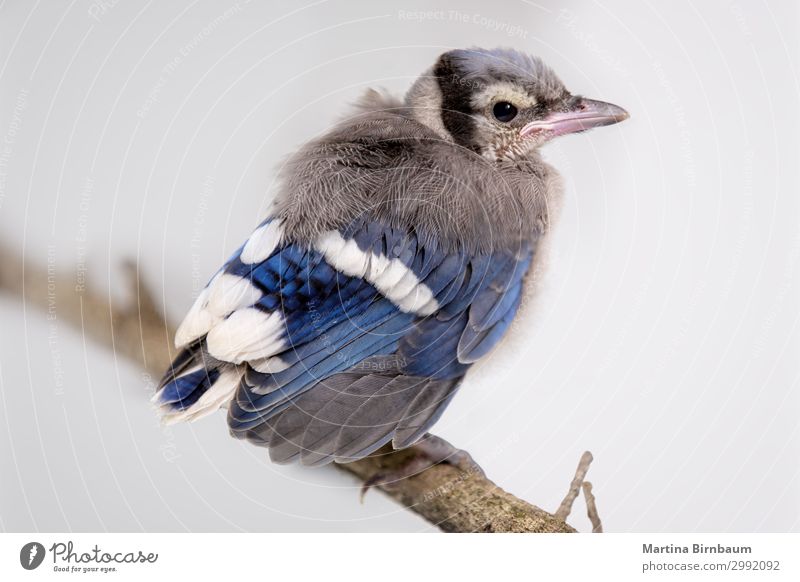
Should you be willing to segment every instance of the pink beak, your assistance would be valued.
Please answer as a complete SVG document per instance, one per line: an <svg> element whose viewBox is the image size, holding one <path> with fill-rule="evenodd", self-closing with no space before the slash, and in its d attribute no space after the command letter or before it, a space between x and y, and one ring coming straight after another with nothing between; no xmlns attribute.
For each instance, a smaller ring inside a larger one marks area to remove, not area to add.
<svg viewBox="0 0 800 582"><path fill-rule="evenodd" d="M520 131L520 136L524 138L543 137L547 139L554 137L588 130L597 127L609 125L623 121L629 117L628 112L614 104L579 97L568 111L553 112L543 119L531 122L523 127Z"/></svg>

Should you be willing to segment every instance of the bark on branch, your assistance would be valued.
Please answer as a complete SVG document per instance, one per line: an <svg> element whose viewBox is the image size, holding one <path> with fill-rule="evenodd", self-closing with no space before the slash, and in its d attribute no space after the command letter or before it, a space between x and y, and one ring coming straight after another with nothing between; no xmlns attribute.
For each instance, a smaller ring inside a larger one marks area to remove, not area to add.
<svg viewBox="0 0 800 582"><path fill-rule="evenodd" d="M0 246L0 289L19 297L26 305L53 314L57 320L78 328L89 338L138 363L155 377L160 377L174 356L172 345L174 328L161 313L147 288L143 285L134 264L124 265L128 281L123 284L133 291L133 301L128 305L116 305L107 294L97 292L93 286L76 283L81 279L56 270L55 265L25 262L18 254ZM449 464L437 464L411 477L377 486L394 499L444 531L453 532L575 532L564 520L508 493L477 472L465 472ZM402 451L381 450L374 456L356 462L334 466L368 482L385 473L405 466L416 452L412 447ZM585 469L569 495L571 505L583 480Z"/></svg>

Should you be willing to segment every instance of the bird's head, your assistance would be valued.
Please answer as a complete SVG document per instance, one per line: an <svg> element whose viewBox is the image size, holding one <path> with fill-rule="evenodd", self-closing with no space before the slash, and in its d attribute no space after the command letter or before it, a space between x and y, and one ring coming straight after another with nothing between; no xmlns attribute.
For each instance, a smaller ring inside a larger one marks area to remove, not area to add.
<svg viewBox="0 0 800 582"><path fill-rule="evenodd" d="M465 49L450 51L441 55L436 64L412 86L406 98L415 118L445 138L495 161L520 159L552 138L619 122L627 118L629 113L616 105L572 95L552 70L539 59L510 49Z"/></svg>

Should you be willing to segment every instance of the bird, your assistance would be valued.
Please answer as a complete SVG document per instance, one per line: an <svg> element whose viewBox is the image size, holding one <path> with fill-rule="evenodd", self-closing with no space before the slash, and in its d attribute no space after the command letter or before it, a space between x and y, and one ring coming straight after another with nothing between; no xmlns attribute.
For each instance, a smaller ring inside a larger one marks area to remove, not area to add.
<svg viewBox="0 0 800 582"><path fill-rule="evenodd" d="M459 451L429 433L459 389L470 367L490 356L502 343L531 285L532 267L543 245L563 189L560 174L543 158L540 148L557 137L623 121L629 114L619 106L573 94L540 58L510 48L447 50L412 84L403 99L370 88L355 104L350 112L326 132L302 145L279 171L280 186L267 215L202 289L175 335L177 354L153 397L165 423L192 421L225 408L230 435L268 449L271 461L316 466L360 460L387 445L398 450L426 442L443 460Z"/></svg>

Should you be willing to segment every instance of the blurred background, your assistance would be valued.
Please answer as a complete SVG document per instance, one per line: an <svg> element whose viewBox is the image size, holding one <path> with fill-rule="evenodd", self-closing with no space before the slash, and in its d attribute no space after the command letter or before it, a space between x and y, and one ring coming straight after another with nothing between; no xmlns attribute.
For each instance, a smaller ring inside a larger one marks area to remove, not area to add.
<svg viewBox="0 0 800 582"><path fill-rule="evenodd" d="M0 243L12 253L122 301L130 298L120 265L133 258L172 320L179 320L214 270L257 224L273 195L275 171L292 150L330 126L368 86L400 93L443 52L452 48L511 46L543 57L575 93L620 104L632 114L623 124L561 139L545 147L546 156L566 176L565 204L553 237L549 271L532 313L503 357L472 374L434 431L471 453L500 486L552 512L559 505L583 450L595 454L590 474L606 531L800 531L800 333L800 215L798 33L800 7L790 0L679 2L561 1L278 2L78 0L62 3L6 0L0 4ZM96 345L58 316L58 300L47 313L5 293L0 301L0 531L433 531L428 524L374 491L359 504L357 481L336 470L271 465L264 451L229 438L223 413L186 426L161 427L149 403L154 380L106 346ZM590 529L580 500L569 521L584 532Z"/></svg>

